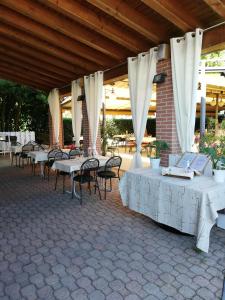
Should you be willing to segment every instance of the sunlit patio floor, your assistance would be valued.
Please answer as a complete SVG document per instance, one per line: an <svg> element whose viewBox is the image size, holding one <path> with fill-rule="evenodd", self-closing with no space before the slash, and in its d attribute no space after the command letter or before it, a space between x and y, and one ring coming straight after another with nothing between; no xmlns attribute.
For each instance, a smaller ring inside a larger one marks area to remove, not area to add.
<svg viewBox="0 0 225 300"><path fill-rule="evenodd" d="M195 241L194 237L172 233L164 230L148 218L133 212L122 206L116 182L113 192L108 194L107 200L100 201L96 195L89 196L86 192L82 208L76 199L72 200L69 194L62 194L61 180L57 191L53 191L53 176L49 182L41 179L38 175L32 177L30 167L20 168L10 166L1 156L0 158L0 299L29 299L59 299L63 300L72 299L112 300L161 299L173 300L184 299L199 299L210 300L221 299L223 278L222 271L225 267L225 231L214 227L211 233L209 254L199 253L194 250Z"/></svg>

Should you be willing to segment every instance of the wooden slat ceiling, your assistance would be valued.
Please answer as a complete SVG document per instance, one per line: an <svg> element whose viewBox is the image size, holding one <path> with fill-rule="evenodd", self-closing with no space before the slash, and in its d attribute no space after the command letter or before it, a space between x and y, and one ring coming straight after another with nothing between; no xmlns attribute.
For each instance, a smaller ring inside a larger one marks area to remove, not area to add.
<svg viewBox="0 0 225 300"><path fill-rule="evenodd" d="M225 6L223 0L96 0L0 0L0 78L11 80L45 90L66 85L75 79L98 70L112 70L105 73L105 78L110 78L119 73L126 72L126 66L121 66L128 56L133 56L163 42L169 42L169 38L182 35L189 30L193 30L197 27L204 28L217 24L225 20ZM214 35L214 40L208 43L210 47L217 42ZM219 41L225 42L224 35Z"/></svg>

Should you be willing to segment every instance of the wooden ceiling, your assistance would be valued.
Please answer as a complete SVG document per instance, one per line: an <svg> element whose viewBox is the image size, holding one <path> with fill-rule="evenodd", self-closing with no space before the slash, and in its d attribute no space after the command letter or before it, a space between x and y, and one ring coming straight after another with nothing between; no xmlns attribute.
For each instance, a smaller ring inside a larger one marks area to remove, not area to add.
<svg viewBox="0 0 225 300"><path fill-rule="evenodd" d="M107 70L104 77L108 79L126 72L126 58L137 54L163 42L168 42L171 37L179 36L198 27L207 28L225 21L225 6L223 0L87 0L0 0L0 78L7 79L48 91L53 88L65 86L75 79L98 70ZM204 35L204 48L210 47L216 44L225 42L225 25L221 25L217 34L213 31Z"/></svg>

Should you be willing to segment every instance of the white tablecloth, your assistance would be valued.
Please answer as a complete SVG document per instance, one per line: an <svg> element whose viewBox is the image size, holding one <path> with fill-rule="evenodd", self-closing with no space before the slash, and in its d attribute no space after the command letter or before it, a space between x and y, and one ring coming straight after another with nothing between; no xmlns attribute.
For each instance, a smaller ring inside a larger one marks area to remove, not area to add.
<svg viewBox="0 0 225 300"><path fill-rule="evenodd" d="M78 157L78 158L67 160L65 160L55 161L52 167L53 170L57 170L55 169L69 173L76 172L74 171L79 171L81 166L84 161L88 159L87 157ZM99 160L100 166L104 166L106 162L109 158L107 157L101 156L97 156L95 157Z"/></svg>
<svg viewBox="0 0 225 300"><path fill-rule="evenodd" d="M11 152L14 153L18 153L22 152L22 146L11 146Z"/></svg>
<svg viewBox="0 0 225 300"><path fill-rule="evenodd" d="M9 142L4 141L0 141L0 151L4 152L2 153L10 152L11 143Z"/></svg>
<svg viewBox="0 0 225 300"><path fill-rule="evenodd" d="M35 141L35 132L33 131L27 131L23 132L22 131L18 132L0 132L0 136L6 136L4 137L8 136L10 140L10 136L16 136L17 138L17 142L22 143L20 144L25 144L29 142L30 141Z"/></svg>
<svg viewBox="0 0 225 300"><path fill-rule="evenodd" d="M30 154L28 154L31 158L32 159L33 159L35 163L47 161L48 159L48 155L49 151L47 150L43 150L45 151L39 150L41 151L32 151L28 153ZM69 149L62 149L62 151L67 153L71 150Z"/></svg>
<svg viewBox="0 0 225 300"><path fill-rule="evenodd" d="M35 163L47 161L48 159L48 151L32 151L28 154L30 158L31 156L32 161L33 159Z"/></svg>
<svg viewBox="0 0 225 300"><path fill-rule="evenodd" d="M219 184L214 181L212 177L200 176L196 177L192 180L188 180L168 177L160 175L161 170L153 170L149 168L145 169L138 169L126 172L120 182L120 191L123 204L133 210L147 216L160 223L176 228L182 232L191 234L197 236L197 241L196 246L204 252L208 252L210 231L212 227L215 223L218 216L217 211L221 209L225 208L225 184Z"/></svg>

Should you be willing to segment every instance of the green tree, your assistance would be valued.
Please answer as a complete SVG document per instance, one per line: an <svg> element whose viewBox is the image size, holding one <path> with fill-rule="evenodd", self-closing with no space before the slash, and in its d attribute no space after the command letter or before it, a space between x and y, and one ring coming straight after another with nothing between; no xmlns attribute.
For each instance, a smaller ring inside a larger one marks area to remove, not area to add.
<svg viewBox="0 0 225 300"><path fill-rule="evenodd" d="M48 108L47 95L42 91L37 90L32 88L9 81L4 80L0 80L0 131L15 131L24 130L35 131L36 138L43 140L43 135L48 135Z"/></svg>
<svg viewBox="0 0 225 300"><path fill-rule="evenodd" d="M225 50L221 50L223 51L216 51L206 54L202 55L201 59L205 60L216 59L225 59ZM206 67L215 67L224 66L225 61L221 61L217 60L219 61L207 61L206 63Z"/></svg>

